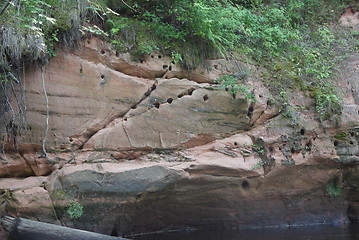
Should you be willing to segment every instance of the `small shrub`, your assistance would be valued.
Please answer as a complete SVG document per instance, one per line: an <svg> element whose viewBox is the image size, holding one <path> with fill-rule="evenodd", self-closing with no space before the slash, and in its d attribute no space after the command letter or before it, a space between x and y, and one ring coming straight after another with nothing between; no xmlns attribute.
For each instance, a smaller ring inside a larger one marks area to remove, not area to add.
<svg viewBox="0 0 359 240"><path fill-rule="evenodd" d="M226 88L230 90L232 94L237 94L238 92L244 95L246 99L252 101L250 102L254 102L255 98L254 94L251 92L250 88L242 83L235 75L227 74L226 74L214 81L217 83L219 83L222 88Z"/></svg>
<svg viewBox="0 0 359 240"><path fill-rule="evenodd" d="M343 192L343 188L339 185L338 180L339 179L333 179L328 182L326 186L326 191L330 197L339 197L341 196Z"/></svg>
<svg viewBox="0 0 359 240"><path fill-rule="evenodd" d="M75 219L80 218L83 214L83 206L78 202L74 200L71 200L68 207L66 212L67 212L71 219Z"/></svg>

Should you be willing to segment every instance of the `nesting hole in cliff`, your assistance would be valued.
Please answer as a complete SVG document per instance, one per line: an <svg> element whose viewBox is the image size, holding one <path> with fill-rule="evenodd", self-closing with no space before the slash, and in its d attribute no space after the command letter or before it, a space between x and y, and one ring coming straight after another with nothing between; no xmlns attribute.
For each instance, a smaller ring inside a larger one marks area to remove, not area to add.
<svg viewBox="0 0 359 240"><path fill-rule="evenodd" d="M130 108L132 109L136 109L137 107L137 105L135 105Z"/></svg>
<svg viewBox="0 0 359 240"><path fill-rule="evenodd" d="M193 93L196 89L192 88L188 90L188 95L192 95Z"/></svg>
<svg viewBox="0 0 359 240"><path fill-rule="evenodd" d="M86 42L89 44L92 42L89 40Z"/></svg>
<svg viewBox="0 0 359 240"><path fill-rule="evenodd" d="M216 63L214 66L215 69L218 69L218 65Z"/></svg>
<svg viewBox="0 0 359 240"><path fill-rule="evenodd" d="M125 121L127 121L127 118L122 119Z"/></svg>
<svg viewBox="0 0 359 240"><path fill-rule="evenodd" d="M144 61L143 59L140 59L140 60L141 65Z"/></svg>
<svg viewBox="0 0 359 240"><path fill-rule="evenodd" d="M248 108L247 116L250 117L252 116L254 108L255 107L251 106Z"/></svg>
<svg viewBox="0 0 359 240"><path fill-rule="evenodd" d="M105 75L101 75L101 79L104 79L105 77Z"/></svg>
<svg viewBox="0 0 359 240"><path fill-rule="evenodd" d="M151 55L151 58L154 58L154 55Z"/></svg>
<svg viewBox="0 0 359 240"><path fill-rule="evenodd" d="M238 146L238 143L236 142L233 143L235 144L233 145Z"/></svg>
<svg viewBox="0 0 359 240"><path fill-rule="evenodd" d="M300 131L300 134L303 135L305 134L305 129L302 128Z"/></svg>
<svg viewBox="0 0 359 240"><path fill-rule="evenodd" d="M160 55L158 55L158 58L161 59L163 57Z"/></svg>
<svg viewBox="0 0 359 240"><path fill-rule="evenodd" d="M73 142L73 139L71 138L68 139L70 140L68 141Z"/></svg>
<svg viewBox="0 0 359 240"><path fill-rule="evenodd" d="M119 57L120 53L119 51L116 51L115 55L117 56L115 57Z"/></svg>
<svg viewBox="0 0 359 240"><path fill-rule="evenodd" d="M269 152L274 152L274 148L271 146L268 148Z"/></svg>
<svg viewBox="0 0 359 240"><path fill-rule="evenodd" d="M204 101L207 101L209 99L208 95L204 95L203 98Z"/></svg>
<svg viewBox="0 0 359 240"><path fill-rule="evenodd" d="M160 106L160 103L159 102L155 102L154 105L158 110Z"/></svg>
<svg viewBox="0 0 359 240"><path fill-rule="evenodd" d="M101 54L105 54L106 53L105 50L101 50L100 52Z"/></svg>
<svg viewBox="0 0 359 240"><path fill-rule="evenodd" d="M172 66L169 66L169 71L172 71Z"/></svg>
<svg viewBox="0 0 359 240"><path fill-rule="evenodd" d="M295 153L295 149L293 148L291 148L291 153L294 154Z"/></svg>
<svg viewBox="0 0 359 240"><path fill-rule="evenodd" d="M350 141L350 145L353 145L355 143L352 141Z"/></svg>
<svg viewBox="0 0 359 240"><path fill-rule="evenodd" d="M229 88L225 88L225 91L229 91Z"/></svg>
<svg viewBox="0 0 359 240"><path fill-rule="evenodd" d="M182 94L180 94L176 97L181 98L185 95L181 93Z"/></svg>
<svg viewBox="0 0 359 240"><path fill-rule="evenodd" d="M236 99L236 94L232 94L232 98L235 99Z"/></svg>
<svg viewBox="0 0 359 240"><path fill-rule="evenodd" d="M80 69L80 73L83 73L83 67L81 65Z"/></svg>
<svg viewBox="0 0 359 240"><path fill-rule="evenodd" d="M171 104L173 101L173 99L172 98L168 98L167 101L167 103Z"/></svg>
<svg viewBox="0 0 359 240"><path fill-rule="evenodd" d="M242 188L246 190L248 190L250 186L249 182L246 180L245 179L242 183Z"/></svg>
<svg viewBox="0 0 359 240"><path fill-rule="evenodd" d="M168 65L163 65L163 69L167 69L168 67Z"/></svg>
<svg viewBox="0 0 359 240"><path fill-rule="evenodd" d="M337 147L339 143L338 141L334 141L334 143L333 143L335 147Z"/></svg>
<svg viewBox="0 0 359 240"><path fill-rule="evenodd" d="M263 98L263 94L262 96L260 93L259 98Z"/></svg>
<svg viewBox="0 0 359 240"><path fill-rule="evenodd" d="M155 90L157 88L156 85L154 85L151 87L151 91Z"/></svg>

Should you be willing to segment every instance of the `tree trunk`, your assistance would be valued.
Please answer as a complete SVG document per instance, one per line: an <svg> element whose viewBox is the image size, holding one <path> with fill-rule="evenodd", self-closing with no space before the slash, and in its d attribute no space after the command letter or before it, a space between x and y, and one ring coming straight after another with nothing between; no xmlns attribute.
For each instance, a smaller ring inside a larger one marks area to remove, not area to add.
<svg viewBox="0 0 359 240"><path fill-rule="evenodd" d="M11 240L75 240L126 240L125 238L115 237L105 235L66 227L24 219L22 218L13 218L7 216L2 219L1 222L7 232Z"/></svg>

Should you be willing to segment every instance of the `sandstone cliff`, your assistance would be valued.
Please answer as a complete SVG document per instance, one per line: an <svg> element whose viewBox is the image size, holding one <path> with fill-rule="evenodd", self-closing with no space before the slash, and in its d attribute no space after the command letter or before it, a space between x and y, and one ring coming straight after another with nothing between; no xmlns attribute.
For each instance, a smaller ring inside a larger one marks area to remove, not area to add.
<svg viewBox="0 0 359 240"><path fill-rule="evenodd" d="M355 221L359 220L359 144L359 54L354 54L344 61L336 80L342 94L343 114L321 122L315 116L312 100L295 91L288 93L290 103L297 107L291 118L286 118L273 103L270 91L262 84L260 70L248 64L252 76L247 81L256 100L252 102L238 93L236 96L214 84L214 80L223 74L236 72L238 62L222 59L206 61L205 66L193 71L185 71L172 62L171 58L157 53L147 56L139 62L131 61L130 55L115 53L108 44L97 38L86 39L76 51L62 51L42 68L34 64L27 66L22 87L26 98L28 131L22 136L7 136L2 143L4 148L0 156L1 213L65 225L117 236L130 233L175 228L209 226L223 227L266 226ZM78 218L71 218L66 209L75 201L83 205L83 214ZM47 156L43 153L42 144L46 148Z"/></svg>

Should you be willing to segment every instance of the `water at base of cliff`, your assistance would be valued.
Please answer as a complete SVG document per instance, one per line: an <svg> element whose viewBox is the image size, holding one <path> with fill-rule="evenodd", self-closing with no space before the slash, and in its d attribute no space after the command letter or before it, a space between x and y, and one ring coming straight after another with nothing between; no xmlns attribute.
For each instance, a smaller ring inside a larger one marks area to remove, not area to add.
<svg viewBox="0 0 359 240"><path fill-rule="evenodd" d="M328 225L320 225L300 227L272 228L241 230L194 230L178 231L158 233L130 237L131 239L138 240L264 240L309 240L359 240L359 223L352 223L348 224Z"/></svg>

